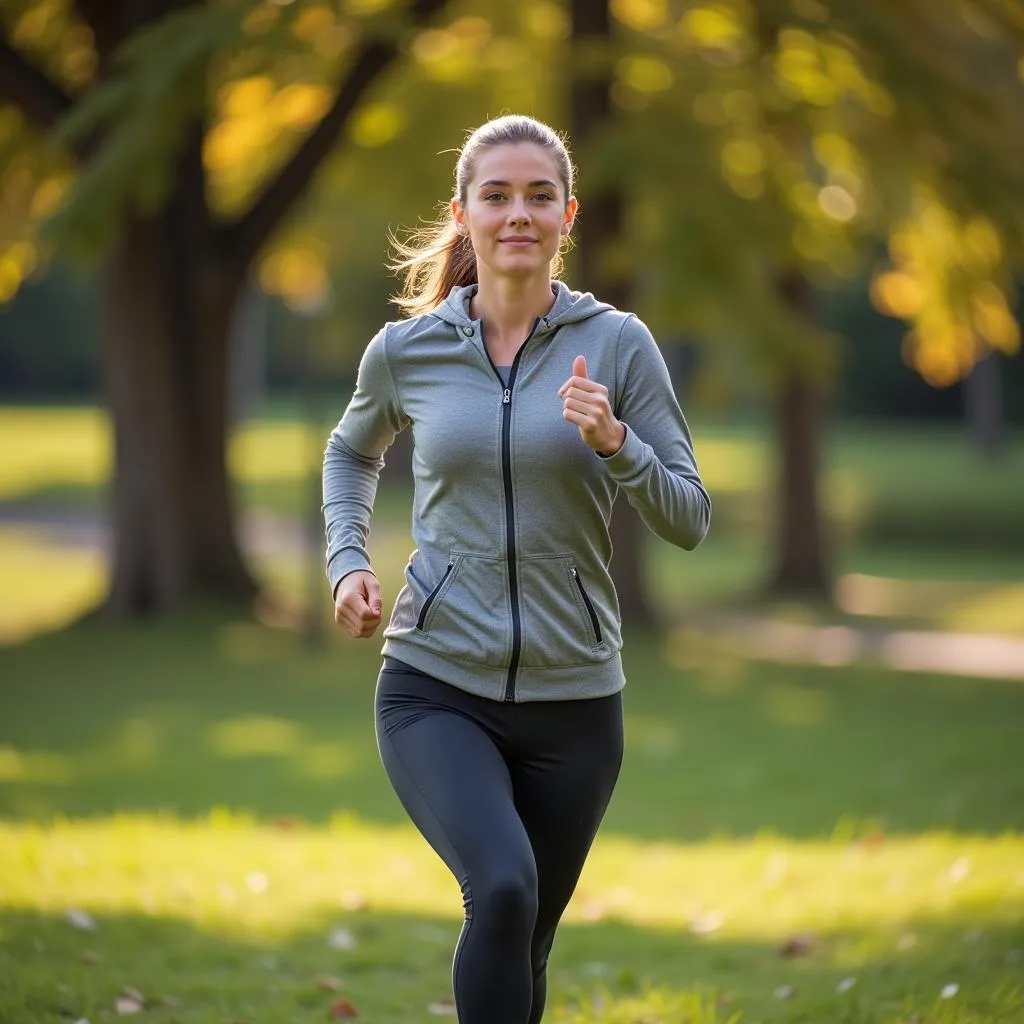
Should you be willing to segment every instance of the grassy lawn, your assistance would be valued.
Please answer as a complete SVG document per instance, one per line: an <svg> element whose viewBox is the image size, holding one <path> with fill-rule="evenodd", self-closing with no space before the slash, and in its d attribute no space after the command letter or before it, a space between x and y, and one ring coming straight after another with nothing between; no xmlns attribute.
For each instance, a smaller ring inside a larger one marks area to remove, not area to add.
<svg viewBox="0 0 1024 1024"><path fill-rule="evenodd" d="M331 632L318 646L293 630L201 611L161 625L65 627L102 594L107 570L101 552L33 524L0 523L0 1024L112 1022L132 1013L142 1024L303 1024L358 1015L372 1024L451 1019L449 972L462 907L456 884L406 820L378 763L370 713L380 642L350 642ZM715 530L694 554L653 542L646 553L655 605L680 629L627 637L627 753L619 788L555 947L548 1015L551 1024L1023 1024L1024 1015L1024 684L889 671L876 665L798 666L754 662L686 625L693 616L751 593L765 576L772 465L767 437L754 428L694 426L701 465L716 501ZM1024 634L1024 437L1017 435L1003 463L986 466L971 456L957 430L857 427L829 438L825 494L836 529L839 608L828 621ZM109 466L108 424L94 409L0 409L0 505L17 518L42 507L74 518L100 510ZM302 508L324 439L280 415L250 424L234 441L230 460L245 510L293 517ZM371 544L388 602L394 598L409 549L407 491L384 486ZM309 569L296 551L260 554L260 572L295 607L309 594ZM759 607L779 617L822 618L815 608Z"/></svg>
<svg viewBox="0 0 1024 1024"><path fill-rule="evenodd" d="M389 1024L429 1019L444 1010L460 905L456 884L406 822L378 764L370 716L378 645L340 640L312 649L294 632L208 616L114 632L80 627L0 651L0 1019L9 1024L63 1020L113 1021L126 987L145 996L139 1020L176 1024L323 1021L347 999L364 1020ZM958 1024L1024 1020L1024 994L1016 983L1024 964L1024 775L1020 768L1024 687L1014 684L839 669L777 667L674 649L669 641L634 636L628 646L627 756L619 788L555 948L550 1018L560 1024L828 1021Z"/></svg>

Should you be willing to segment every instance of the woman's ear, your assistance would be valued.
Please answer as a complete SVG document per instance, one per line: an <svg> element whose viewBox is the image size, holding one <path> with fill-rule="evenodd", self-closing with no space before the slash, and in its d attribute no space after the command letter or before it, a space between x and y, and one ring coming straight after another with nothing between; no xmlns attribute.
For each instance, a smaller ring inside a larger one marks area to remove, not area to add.
<svg viewBox="0 0 1024 1024"><path fill-rule="evenodd" d="M468 226L466 222L464 208L457 198L452 198L450 205L453 220L457 232L462 235L468 235Z"/></svg>
<svg viewBox="0 0 1024 1024"><path fill-rule="evenodd" d="M574 221L579 209L579 205L575 196L570 196L566 206L561 231L563 235L568 235L573 227Z"/></svg>

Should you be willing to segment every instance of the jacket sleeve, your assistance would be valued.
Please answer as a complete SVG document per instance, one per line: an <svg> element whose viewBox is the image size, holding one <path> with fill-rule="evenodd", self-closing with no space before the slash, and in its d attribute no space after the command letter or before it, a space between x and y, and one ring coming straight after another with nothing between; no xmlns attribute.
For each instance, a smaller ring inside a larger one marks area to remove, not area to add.
<svg viewBox="0 0 1024 1024"><path fill-rule="evenodd" d="M385 328L370 341L360 361L355 390L341 420L329 436L323 460L323 510L327 541L326 570L333 595L343 576L355 570L372 570L366 544L384 453L395 437L409 422L402 410L394 380L388 363Z"/></svg>
<svg viewBox="0 0 1024 1024"><path fill-rule="evenodd" d="M623 323L618 339L615 414L626 427L625 440L617 453L601 457L608 472L647 525L658 536L689 551L696 547L709 530L711 499L699 475L688 425L678 402L665 361L649 329L632 314Z"/></svg>

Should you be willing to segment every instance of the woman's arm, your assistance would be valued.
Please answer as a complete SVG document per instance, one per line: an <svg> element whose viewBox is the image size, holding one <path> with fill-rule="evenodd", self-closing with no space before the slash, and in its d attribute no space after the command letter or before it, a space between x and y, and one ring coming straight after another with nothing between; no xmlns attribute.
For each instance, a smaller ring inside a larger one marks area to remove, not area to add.
<svg viewBox="0 0 1024 1024"><path fill-rule="evenodd" d="M637 317L629 316L620 330L617 359L619 377L614 415L627 427L622 446L612 455L600 456L608 471L649 528L661 538L690 551L705 537L710 524L711 500L698 472L688 425L677 400L665 361L650 331Z"/></svg>
<svg viewBox="0 0 1024 1024"><path fill-rule="evenodd" d="M344 575L357 570L372 571L366 544L384 453L396 435L409 421L402 411L396 387L388 364L385 328L370 341L360 361L355 391L341 420L330 435L323 460L323 510L327 539L326 568L333 595Z"/></svg>

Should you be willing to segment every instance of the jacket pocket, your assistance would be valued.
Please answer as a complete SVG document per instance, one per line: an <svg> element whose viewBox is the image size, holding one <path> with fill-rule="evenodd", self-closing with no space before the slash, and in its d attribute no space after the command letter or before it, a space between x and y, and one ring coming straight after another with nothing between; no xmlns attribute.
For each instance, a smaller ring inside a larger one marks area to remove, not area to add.
<svg viewBox="0 0 1024 1024"><path fill-rule="evenodd" d="M525 557L521 560L520 605L523 635L521 663L524 667L545 668L584 664L604 660L608 655L598 604L593 601L572 554L549 555Z"/></svg>
<svg viewBox="0 0 1024 1024"><path fill-rule="evenodd" d="M598 616L594 607L587 593L578 570L574 565L570 569L570 574L576 587L584 603L594 634L594 642L598 645L602 643L602 633Z"/></svg>
<svg viewBox="0 0 1024 1024"><path fill-rule="evenodd" d="M417 615L415 631L426 646L447 657L493 666L507 666L510 646L510 617L505 560L500 557L453 551L443 574L424 600Z"/></svg>

